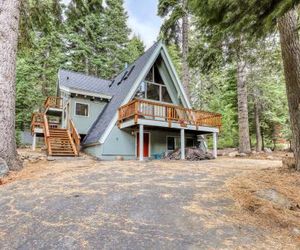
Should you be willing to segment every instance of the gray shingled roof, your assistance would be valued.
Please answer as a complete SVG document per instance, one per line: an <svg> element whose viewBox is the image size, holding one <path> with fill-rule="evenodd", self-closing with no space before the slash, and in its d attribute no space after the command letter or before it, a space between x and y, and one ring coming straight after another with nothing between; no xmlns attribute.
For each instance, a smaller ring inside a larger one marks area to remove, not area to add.
<svg viewBox="0 0 300 250"><path fill-rule="evenodd" d="M109 87L110 81L91 76L89 76L84 74L71 71L68 70L60 69L58 75L58 82L60 87L68 87L66 88L81 90L98 94L111 95L109 89Z"/></svg>
<svg viewBox="0 0 300 250"><path fill-rule="evenodd" d="M108 90L107 94L114 95L110 101L94 123L88 132L86 136L83 141L83 145L94 144L92 143L97 143L109 125L109 124L115 115L118 109L130 91L133 85L151 56L153 54L159 43L157 42L132 64L128 68L124 70L114 79L114 83L112 85ZM118 82L120 82L124 75L125 71L130 71L132 67L134 67L131 73L128 78L124 80L118 85Z"/></svg>

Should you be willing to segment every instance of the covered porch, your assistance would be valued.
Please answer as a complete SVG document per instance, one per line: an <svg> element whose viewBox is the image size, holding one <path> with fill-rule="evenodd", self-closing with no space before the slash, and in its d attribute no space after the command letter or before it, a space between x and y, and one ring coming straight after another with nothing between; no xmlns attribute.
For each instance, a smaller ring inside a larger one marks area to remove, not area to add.
<svg viewBox="0 0 300 250"><path fill-rule="evenodd" d="M208 134L213 134L213 156L217 158L217 139L221 124L221 114L197 110L187 109L180 106L156 102L140 99L136 99L119 108L118 123L119 128L124 130L132 128L136 128L139 144L137 142L138 152L144 152L145 143L144 142L145 131L149 129L160 129L172 131L177 131L180 138L181 159L185 160L186 136L187 133L191 133L195 135ZM144 153L138 155L139 160L144 161ZM150 140L147 137L146 140Z"/></svg>

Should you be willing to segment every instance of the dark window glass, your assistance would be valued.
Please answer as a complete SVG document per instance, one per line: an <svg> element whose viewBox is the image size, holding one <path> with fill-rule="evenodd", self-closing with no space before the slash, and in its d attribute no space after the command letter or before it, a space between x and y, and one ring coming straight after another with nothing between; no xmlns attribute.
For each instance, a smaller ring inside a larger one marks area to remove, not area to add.
<svg viewBox="0 0 300 250"><path fill-rule="evenodd" d="M157 66L155 66L154 69L154 82L157 83L164 85L164 83L160 74Z"/></svg>
<svg viewBox="0 0 300 250"><path fill-rule="evenodd" d="M88 106L87 104L77 103L76 104L76 115L83 116L88 116Z"/></svg>
<svg viewBox="0 0 300 250"><path fill-rule="evenodd" d="M189 147L193 147L194 145L194 140L191 138L186 138L186 145L184 146Z"/></svg>
<svg viewBox="0 0 300 250"><path fill-rule="evenodd" d="M153 84L149 83L147 85L147 99L149 99L159 101L160 99L160 93L159 95L160 90L160 86L158 85Z"/></svg>
<svg viewBox="0 0 300 250"><path fill-rule="evenodd" d="M147 80L145 81L149 81L153 82L154 78L153 80L153 68L151 68L148 74L145 79Z"/></svg>
<svg viewBox="0 0 300 250"><path fill-rule="evenodd" d="M167 149L171 151L171 150L175 150L175 138L173 137L167 137Z"/></svg>
<svg viewBox="0 0 300 250"><path fill-rule="evenodd" d="M162 98L161 96L161 101L166 102L172 103L170 102L172 102L166 87L162 86L161 88L161 92Z"/></svg>

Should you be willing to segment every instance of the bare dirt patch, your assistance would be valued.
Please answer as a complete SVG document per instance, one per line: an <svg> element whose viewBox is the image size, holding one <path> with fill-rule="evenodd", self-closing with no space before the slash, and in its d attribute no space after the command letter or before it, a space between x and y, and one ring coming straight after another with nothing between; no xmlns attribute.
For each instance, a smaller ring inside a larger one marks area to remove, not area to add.
<svg viewBox="0 0 300 250"><path fill-rule="evenodd" d="M300 173L280 168L270 169L252 171L236 177L227 182L227 186L238 205L245 212L245 216L252 217L251 220L256 224L285 230L289 234L299 240L300 240Z"/></svg>
<svg viewBox="0 0 300 250"><path fill-rule="evenodd" d="M264 182L262 175L254 175L261 172L267 177L281 166L281 161L222 157L216 160L196 162L186 161L148 161L144 162L134 161L96 161L84 155L82 158L69 159L41 160L32 162L28 161L22 171L11 173L0 188L0 210L5 212L0 215L0 249L35 249L39 246L49 249L67 249L71 242L74 248L93 249L105 245L107 249L125 248L136 249L300 249L291 231L298 225L284 226L260 221L264 214L249 210L240 204L238 194L234 195L235 190L241 192L246 189L245 197L252 193L248 189L256 191L263 190L275 190L294 204L298 202L296 179L288 179L291 173L284 172L277 175L286 183L293 182L293 196L273 187L278 184L271 178ZM253 179L253 187L246 181L249 176ZM258 180L263 183L254 183Z"/></svg>

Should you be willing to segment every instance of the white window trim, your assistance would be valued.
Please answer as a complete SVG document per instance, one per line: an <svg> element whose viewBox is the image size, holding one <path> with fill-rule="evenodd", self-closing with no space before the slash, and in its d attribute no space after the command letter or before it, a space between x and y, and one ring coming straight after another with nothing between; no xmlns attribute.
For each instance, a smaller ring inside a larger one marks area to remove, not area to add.
<svg viewBox="0 0 300 250"><path fill-rule="evenodd" d="M75 102L74 109L74 116L77 117L82 117L89 118L90 116L90 104L89 103L81 102ZM77 115L76 112L76 106L77 104L81 104L89 106L88 107L88 115L87 116L83 115Z"/></svg>

